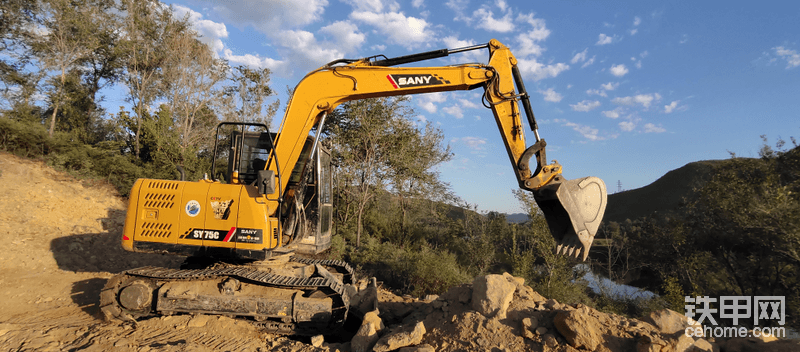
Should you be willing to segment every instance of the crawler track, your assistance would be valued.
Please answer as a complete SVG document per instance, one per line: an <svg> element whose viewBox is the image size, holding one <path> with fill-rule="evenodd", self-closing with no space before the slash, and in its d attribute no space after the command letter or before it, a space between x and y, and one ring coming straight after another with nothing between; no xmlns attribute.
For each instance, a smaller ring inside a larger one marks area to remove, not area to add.
<svg viewBox="0 0 800 352"><path fill-rule="evenodd" d="M349 298L344 292L344 283L351 283L353 279L353 270L346 262L332 260L323 260L294 257L290 261L306 264L322 266L343 275L343 282L330 275L325 275L306 278L280 275L245 265L221 266L204 269L173 269L153 267L143 267L126 271L110 279L100 294L100 308L108 321L133 321L153 316L173 314L171 311L158 311L156 301L158 296L157 291L166 284L178 282L185 283L200 282L208 280L224 280L228 278L235 279L247 284L273 288L303 291L316 297L330 298L332 302L330 313L330 320L324 328L329 331L343 327L349 308ZM298 323L294 317L284 317L280 319L257 319L256 324L268 332L282 334L312 334L321 333L308 324ZM152 302L142 299L141 309L125 309L123 290L133 285L137 285L145 291L152 289ZM224 315L253 318L247 315L239 315L234 313ZM206 313L206 311L199 311L196 313Z"/></svg>

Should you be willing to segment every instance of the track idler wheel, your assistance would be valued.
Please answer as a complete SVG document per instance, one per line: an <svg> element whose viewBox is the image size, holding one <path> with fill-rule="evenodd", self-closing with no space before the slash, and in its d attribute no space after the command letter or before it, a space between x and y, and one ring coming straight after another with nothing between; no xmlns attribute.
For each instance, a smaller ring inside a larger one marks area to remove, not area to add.
<svg viewBox="0 0 800 352"><path fill-rule="evenodd" d="M134 321L140 318L152 315L154 304L154 299L156 287L153 281L149 279L122 274L113 277L106 284L100 295L100 307L104 316L107 321Z"/></svg>

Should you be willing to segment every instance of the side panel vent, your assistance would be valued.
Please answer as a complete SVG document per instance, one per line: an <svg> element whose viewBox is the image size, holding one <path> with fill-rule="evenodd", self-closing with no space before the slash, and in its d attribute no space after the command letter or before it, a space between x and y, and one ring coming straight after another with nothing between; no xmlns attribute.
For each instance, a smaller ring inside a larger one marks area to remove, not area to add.
<svg viewBox="0 0 800 352"><path fill-rule="evenodd" d="M158 193L150 192L145 195L143 205L148 208L152 208L171 209L175 204L174 200L176 196L175 194Z"/></svg>
<svg viewBox="0 0 800 352"><path fill-rule="evenodd" d="M179 186L179 182L175 181L152 180L148 182L147 187L147 188L156 189L173 190L177 190Z"/></svg>
<svg viewBox="0 0 800 352"><path fill-rule="evenodd" d="M170 236L171 232L172 224L163 223L147 222L143 222L141 225L139 236L149 238L166 238Z"/></svg>

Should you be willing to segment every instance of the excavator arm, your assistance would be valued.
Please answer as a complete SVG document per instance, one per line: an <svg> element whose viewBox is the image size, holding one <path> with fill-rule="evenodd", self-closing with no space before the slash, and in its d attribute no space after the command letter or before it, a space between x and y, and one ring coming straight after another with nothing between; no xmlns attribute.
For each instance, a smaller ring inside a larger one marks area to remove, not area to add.
<svg viewBox="0 0 800 352"><path fill-rule="evenodd" d="M606 190L603 181L596 177L588 177L576 180L563 180L561 165L555 162L548 165L545 152L546 142L539 137L537 124L514 56L508 48L495 39L488 44L452 50L445 49L390 59L367 58L358 60L337 60L310 73L296 86L282 123L272 157L265 167L279 173L279 168L289 169L298 162L306 137L315 126L321 132L327 114L344 102L360 99L484 88L483 103L492 110L520 188L532 191L558 245L557 252L585 259L605 210ZM457 52L488 48L490 55L489 64L468 64L438 67L393 67L398 65L445 56ZM527 145L524 134L520 101L535 139L531 146ZM286 189L288 178L278 179L280 189ZM535 168L531 170L531 160L535 156ZM277 205L271 205L269 209L277 209Z"/></svg>

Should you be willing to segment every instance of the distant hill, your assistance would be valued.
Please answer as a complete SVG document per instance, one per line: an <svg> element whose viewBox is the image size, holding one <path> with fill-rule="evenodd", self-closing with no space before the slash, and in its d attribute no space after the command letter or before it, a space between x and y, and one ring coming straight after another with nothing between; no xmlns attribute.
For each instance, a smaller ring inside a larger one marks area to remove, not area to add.
<svg viewBox="0 0 800 352"><path fill-rule="evenodd" d="M526 222L530 219L528 215L529 214L521 213L514 213L512 214L506 214L506 218L507 222L512 223L522 223Z"/></svg>
<svg viewBox="0 0 800 352"><path fill-rule="evenodd" d="M673 214L680 209L683 198L691 196L693 188L700 186L707 182L713 174L714 169L727 161L725 160L708 160L689 163L684 166L669 172L649 185L636 189L621 192L609 195L604 220L605 224L612 221L621 222L627 219L633 220L644 216Z"/></svg>

